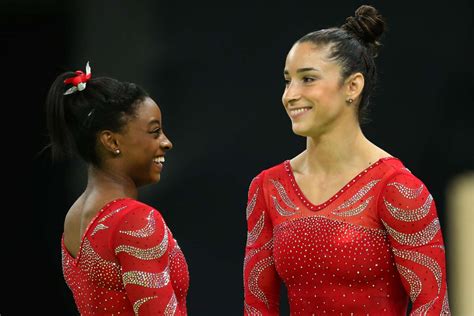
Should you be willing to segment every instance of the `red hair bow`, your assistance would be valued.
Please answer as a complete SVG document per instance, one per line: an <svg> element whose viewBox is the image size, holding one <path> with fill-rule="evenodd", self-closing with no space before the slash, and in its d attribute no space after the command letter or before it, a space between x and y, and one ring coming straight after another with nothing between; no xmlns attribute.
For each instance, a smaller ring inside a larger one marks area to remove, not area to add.
<svg viewBox="0 0 474 316"><path fill-rule="evenodd" d="M76 75L75 77L68 78L64 80L65 85L66 84L71 84L74 86L70 88L63 94L66 95L71 94L77 91L81 91L85 89L86 87L86 83L91 77L91 69L89 65L89 62L87 62L86 67L86 71L85 75L84 72L79 70L75 71Z"/></svg>

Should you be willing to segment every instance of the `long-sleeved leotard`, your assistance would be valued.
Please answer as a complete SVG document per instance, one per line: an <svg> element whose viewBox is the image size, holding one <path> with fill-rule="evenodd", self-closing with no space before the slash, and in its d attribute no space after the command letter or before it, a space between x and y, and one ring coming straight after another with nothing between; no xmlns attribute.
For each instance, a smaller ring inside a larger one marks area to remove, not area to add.
<svg viewBox="0 0 474 316"><path fill-rule="evenodd" d="M326 202L316 205L307 200L297 184L288 161L262 172L252 181L249 191L247 209L248 234L244 263L244 314L249 315L278 315L280 282L284 283L287 289L291 315L405 315L409 298L412 302L412 315L450 315L446 282L445 254L442 235L433 198L423 183L407 170L397 158L385 158L379 160L358 175Z"/></svg>
<svg viewBox="0 0 474 316"><path fill-rule="evenodd" d="M63 273L66 281L73 294L78 309L81 315L186 315L186 297L189 281L187 265L182 252L159 212L147 205L128 198L114 201L105 206L90 223L84 235L76 259L70 255L62 242Z"/></svg>

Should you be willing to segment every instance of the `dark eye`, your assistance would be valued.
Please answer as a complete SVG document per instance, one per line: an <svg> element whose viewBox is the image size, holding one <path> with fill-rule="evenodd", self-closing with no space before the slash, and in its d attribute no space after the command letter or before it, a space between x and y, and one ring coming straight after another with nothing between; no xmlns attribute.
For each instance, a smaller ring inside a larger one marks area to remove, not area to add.
<svg viewBox="0 0 474 316"><path fill-rule="evenodd" d="M154 136L158 136L160 135L162 130L160 129L162 128L158 128L154 130L149 133L156 135Z"/></svg>
<svg viewBox="0 0 474 316"><path fill-rule="evenodd" d="M306 83L310 83L316 80L315 78L311 77L303 77L303 82Z"/></svg>

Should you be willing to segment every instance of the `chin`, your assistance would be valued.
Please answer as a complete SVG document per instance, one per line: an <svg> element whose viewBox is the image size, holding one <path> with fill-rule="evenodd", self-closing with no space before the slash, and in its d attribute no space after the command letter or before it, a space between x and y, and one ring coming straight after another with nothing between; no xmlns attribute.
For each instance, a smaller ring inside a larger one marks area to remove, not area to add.
<svg viewBox="0 0 474 316"><path fill-rule="evenodd" d="M160 175L153 175L151 176L147 179L148 180L143 182L142 186L145 185L150 185L158 183L160 180Z"/></svg>
<svg viewBox="0 0 474 316"><path fill-rule="evenodd" d="M293 123L292 128L293 133L299 136L306 137L310 136L310 130L309 128L304 126L301 124L294 124Z"/></svg>

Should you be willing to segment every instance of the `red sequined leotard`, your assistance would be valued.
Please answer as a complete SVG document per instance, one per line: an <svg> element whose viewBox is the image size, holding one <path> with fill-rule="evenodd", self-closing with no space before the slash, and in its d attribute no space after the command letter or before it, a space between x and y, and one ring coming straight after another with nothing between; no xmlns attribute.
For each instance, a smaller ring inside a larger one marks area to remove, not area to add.
<svg viewBox="0 0 474 316"><path fill-rule="evenodd" d="M280 282L283 281L287 289L291 315L406 315L409 298L412 302L412 315L450 315L445 270L445 253L442 235L434 201L424 184L406 169L400 160L391 157L381 159L359 174L327 201L319 205L314 205L306 199L296 182L289 160L258 174L250 185L247 208L248 232L244 263L244 315L278 315Z"/></svg>
<svg viewBox="0 0 474 316"><path fill-rule="evenodd" d="M85 232L76 258L72 257L67 250L62 239L62 263L65 280L73 294L76 305L81 315L186 315L186 298L189 282L187 263L176 241L159 212L147 205L130 198L114 200L104 207L93 219Z"/></svg>

